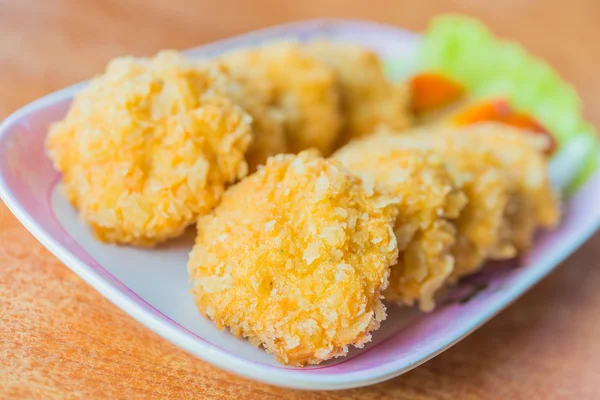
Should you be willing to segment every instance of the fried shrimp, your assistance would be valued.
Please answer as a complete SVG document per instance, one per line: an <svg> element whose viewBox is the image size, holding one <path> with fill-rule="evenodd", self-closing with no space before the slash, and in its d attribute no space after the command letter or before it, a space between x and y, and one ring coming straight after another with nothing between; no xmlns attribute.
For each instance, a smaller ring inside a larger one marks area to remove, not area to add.
<svg viewBox="0 0 600 400"><path fill-rule="evenodd" d="M386 315L380 294L388 285L389 268L397 259L397 244L392 228L395 212L392 199L366 188L337 161L324 159L311 152L303 152L296 156L282 155L271 158L264 167L227 190L214 212L199 219L196 243L191 253L188 268L197 305L201 312L213 320L220 329L228 327L234 335L247 337L254 345L261 345L283 363L297 366L313 364L346 354L350 345L361 347L371 339L370 332L377 329Z"/></svg>
<svg viewBox="0 0 600 400"><path fill-rule="evenodd" d="M433 151L442 156L468 197L468 203L455 223L458 234L453 251L455 259L455 270L451 276L455 279L476 271L486 259L504 259L514 257L517 252L527 250L531 243L533 233L539 228L549 228L555 225L560 217L557 197L550 186L546 162L543 153L546 138L538 135L530 135L525 131L499 124L485 123L458 129L443 127L424 128L384 139L387 146L424 151Z"/></svg>
<svg viewBox="0 0 600 400"><path fill-rule="evenodd" d="M508 199L508 184L497 160L489 151L474 150L470 152L466 149L458 150L449 139L444 140L433 135L415 133L413 134L385 135L376 135L357 141L352 145L372 149L385 149L389 152L402 150L418 154L434 153L444 161L454 184L463 191L467 201L459 216L452 221L456 231L455 242L452 246L451 254L454 258L454 268L448 279L452 280L476 270L493 254L507 253L506 245L502 239L506 224L503 218Z"/></svg>
<svg viewBox="0 0 600 400"><path fill-rule="evenodd" d="M391 82L385 77L381 60L373 51L357 45L324 41L316 41L304 46L307 52L334 69L340 83L340 88L345 120L344 135L340 141L344 143L351 139L368 135L372 133L378 128L384 126L397 131L408 128L411 124L411 114L409 108L409 95L407 87L401 84Z"/></svg>
<svg viewBox="0 0 600 400"><path fill-rule="evenodd" d="M226 186L248 173L244 154L251 140L250 117L225 96L229 83L227 76L215 65L205 66L185 59L174 52L163 52L151 59L121 58L110 63L104 74L96 78L76 96L65 119L52 126L47 139L47 148L56 168L63 173L63 181L67 196L101 241L149 246L177 236L200 215L210 211L217 203Z"/></svg>
<svg viewBox="0 0 600 400"><path fill-rule="evenodd" d="M396 199L398 214L394 229L398 241L399 263L391 268L390 285L384 293L386 300L399 301L411 306L417 300L422 309L431 310L434 306L434 295L444 284L454 269L454 260L450 251L455 242L455 229L450 221L458 217L466 202L466 197L462 191L455 183L439 157L432 153L411 151L387 145L386 140L369 139L352 142L336 152L332 157L339 160L353 173L360 177L366 186L376 186L379 190Z"/></svg>
<svg viewBox="0 0 600 400"><path fill-rule="evenodd" d="M252 124L253 140L248 150L246 158L250 173L255 172L260 165L264 165L267 159L271 156L288 152L288 148L286 136L282 125L276 111L268 108L255 108L251 105L245 105L244 109L249 112L253 119ZM241 101L239 104L244 105Z"/></svg>
<svg viewBox="0 0 600 400"><path fill-rule="evenodd" d="M456 147L465 148L475 147L491 151L498 160L509 181L510 195L505 217L508 222L507 233L508 239L519 253L530 249L533 236L536 230L540 228L552 228L557 224L560 218L560 211L558 198L550 183L544 151L548 146L548 138L534 133L530 134L523 130L496 123L480 123L468 128L462 128L458 133L450 130L435 133L443 137L452 137Z"/></svg>
<svg viewBox="0 0 600 400"><path fill-rule="evenodd" d="M251 115L253 120L252 125L253 140L247 152L247 160L250 172L256 171L257 167L264 164L268 157L278 154L287 153L288 149L286 135L283 124L283 116L277 105L277 94L275 86L268 78L264 68L248 67L253 57L247 52L238 51L225 56L219 60L228 70L232 78L237 84L230 92L235 101Z"/></svg>
<svg viewBox="0 0 600 400"><path fill-rule="evenodd" d="M274 111L284 129L288 150L295 153L313 147L326 155L331 153L339 135L341 123L340 104L337 81L333 70L307 53L296 42L274 42L254 49L238 51L225 55L222 59L230 70L233 77L240 82L252 96L251 102L262 108L267 106ZM273 137L272 133L266 131L263 136ZM268 138L263 141L268 144Z"/></svg>

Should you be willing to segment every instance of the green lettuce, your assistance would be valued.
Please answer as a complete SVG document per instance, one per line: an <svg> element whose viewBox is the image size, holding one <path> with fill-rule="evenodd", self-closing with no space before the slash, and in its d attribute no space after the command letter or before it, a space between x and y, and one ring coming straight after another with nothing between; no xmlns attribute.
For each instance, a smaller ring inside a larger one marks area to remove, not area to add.
<svg viewBox="0 0 600 400"><path fill-rule="evenodd" d="M507 99L518 109L526 112L533 116L552 132L561 148L570 140L584 136L594 145L590 146L581 167L570 186L570 190L574 190L597 168L598 158L598 137L593 127L582 118L582 110L580 98L574 89L543 61L528 53L518 44L496 38L481 22L467 17L455 15L447 15L434 18L424 38L418 57L419 68L443 73L465 85L470 95L476 98L502 97Z"/></svg>

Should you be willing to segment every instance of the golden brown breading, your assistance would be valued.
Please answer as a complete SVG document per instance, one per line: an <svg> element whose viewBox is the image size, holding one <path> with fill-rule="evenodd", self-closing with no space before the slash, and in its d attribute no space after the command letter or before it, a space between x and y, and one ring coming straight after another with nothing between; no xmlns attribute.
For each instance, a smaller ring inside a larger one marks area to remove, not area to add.
<svg viewBox="0 0 600 400"><path fill-rule="evenodd" d="M258 169L259 165L264 165L267 159L271 156L278 154L288 153L288 147L287 140L281 119L275 110L268 108L261 108L250 105L244 105L244 102L239 102L252 117L252 127L253 139L247 152L246 158L250 173L254 172Z"/></svg>
<svg viewBox="0 0 600 400"><path fill-rule="evenodd" d="M258 107L264 108L263 104L274 110L283 125L287 141L288 150L294 153L314 147L324 154L330 154L340 132L341 121L339 97L336 78L333 70L308 54L295 42L274 42L248 50L241 50L225 55L222 59L233 75L251 95L252 99L244 103L246 107L251 103L259 104Z"/></svg>
<svg viewBox="0 0 600 400"><path fill-rule="evenodd" d="M398 217L394 228L398 242L400 255L398 264L392 267L389 286L384 295L387 300L401 301L411 306L418 299L421 309L430 310L434 307L434 296L437 290L443 286L447 278L453 271L454 261L450 252L454 242L455 230L449 219L457 219L467 200L461 189L456 186L441 159L433 154L424 152L418 152L386 146L385 141L368 139L353 142L345 146L331 157L341 161L352 172L362 179L365 185L375 185L380 190L397 200Z"/></svg>
<svg viewBox="0 0 600 400"><path fill-rule="evenodd" d="M518 252L526 251L530 248L533 235L538 228L552 228L557 224L560 218L560 211L557 193L551 188L547 168L547 161L543 151L547 148L547 137L533 133L529 134L519 129L496 123L480 123L468 128L461 128L458 138L453 139L456 145L464 148L473 147L489 149L499 161L509 180L511 193L505 217L508 222L507 236ZM458 135L454 132L450 130L440 132L436 130L435 134L448 137Z"/></svg>
<svg viewBox="0 0 600 400"><path fill-rule="evenodd" d="M502 233L506 224L503 218L508 199L508 183L497 159L488 151L477 149L456 149L451 140L419 132L419 133L392 135L376 135L358 141L353 145L373 148L388 149L385 151L401 150L427 154L433 151L444 161L455 185L461 188L467 199L467 203L453 223L456 229L456 240L452 248L452 254L454 258L454 267L450 278L459 277L476 270L493 254L514 255L514 251L507 253L506 243L502 239Z"/></svg>
<svg viewBox="0 0 600 400"><path fill-rule="evenodd" d="M219 206L211 214L199 218L196 244L190 255L188 268L197 305L202 313L213 319L219 329L228 327L233 334L246 337L256 346L262 345L282 362L291 365L317 364L324 360L345 355L350 345L360 347L370 340L370 332L377 328L386 315L380 296L388 283L389 267L397 260L397 244L392 228L395 211L388 198L368 190L336 161L323 159L310 152L302 152L298 156L280 155L269 159L268 164L226 191Z"/></svg>
<svg viewBox="0 0 600 400"><path fill-rule="evenodd" d="M288 148L282 113L277 106L277 94L275 86L268 78L264 69L255 67L249 68L251 56L244 50L226 55L219 60L227 69L233 80L238 84L229 91L232 98L251 115L253 120L252 125L253 140L247 152L247 160L250 172L254 172L259 165L263 165L269 156L289 152Z"/></svg>
<svg viewBox="0 0 600 400"><path fill-rule="evenodd" d="M508 179L502 170L501 165L491 152L483 149L455 148L450 139L434 145L446 159L447 164L453 168L456 181L460 183L468 199L468 203L459 217L454 223L458 234L452 252L455 258L455 268L450 280L454 280L477 271L488 259L505 259L513 257L517 252L507 236L508 223L504 217L507 207L510 191Z"/></svg>
<svg viewBox="0 0 600 400"><path fill-rule="evenodd" d="M183 58L174 52L163 52L151 59L121 58L110 63L105 73L91 81L76 97L65 119L51 127L47 141L47 148L56 168L63 173L67 197L80 212L81 218L90 224L98 238L107 242L149 245L177 236L200 215L214 208L226 185L248 173L244 155L251 139L250 126L251 118L222 94L228 91L229 80L217 66L203 66Z"/></svg>
<svg viewBox="0 0 600 400"><path fill-rule="evenodd" d="M459 234L453 252L456 264L453 277L457 278L477 270L486 259L501 259L513 257L517 252L528 250L535 229L553 227L559 220L559 208L556 196L549 184L546 160L543 154L546 138L538 135L530 135L525 131L500 124L484 123L458 129L440 126L425 128L386 139L386 146L433 151L441 155L452 170L456 180L461 183L469 201L456 223L456 227Z"/></svg>
<svg viewBox="0 0 600 400"><path fill-rule="evenodd" d="M344 143L351 139L372 134L379 127L385 126L398 132L411 126L411 114L409 110L409 95L407 87L403 84L393 83L385 77L381 60L374 52L368 49L354 44L323 41L316 41L306 45L305 49L312 55L335 70L340 83L345 120L344 136L339 142Z"/></svg>

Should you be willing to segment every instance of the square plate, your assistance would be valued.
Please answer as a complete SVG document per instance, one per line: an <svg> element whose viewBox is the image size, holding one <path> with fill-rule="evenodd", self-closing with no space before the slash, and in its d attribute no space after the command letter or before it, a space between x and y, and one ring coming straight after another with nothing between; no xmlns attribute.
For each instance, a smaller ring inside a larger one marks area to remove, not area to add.
<svg viewBox="0 0 600 400"><path fill-rule="evenodd" d="M270 355L225 331L219 331L197 311L190 293L186 269L187 255L193 243L194 233L192 229L181 238L150 250L105 245L95 240L58 189L60 174L54 170L43 148L48 124L64 117L73 96L85 82L41 98L11 115L0 127L0 195L10 209L32 234L71 269L117 306L166 339L204 360L243 376L275 385L309 389L338 389L362 386L382 381L404 373L438 354L464 337L493 316L538 281L587 239L600 225L600 173L596 174L565 203L565 215L560 227L551 232L540 235L533 250L519 260L487 267L484 272L462 282L433 313L423 314L407 308L390 307L387 319L366 348L352 350L348 356L309 368L292 368L278 365ZM412 59L419 43L418 35L396 28L366 22L326 20L305 22L268 29L190 50L188 54L195 56L211 56L235 48L253 46L262 41L285 38L304 40L319 37L355 42L371 48L385 57Z"/></svg>

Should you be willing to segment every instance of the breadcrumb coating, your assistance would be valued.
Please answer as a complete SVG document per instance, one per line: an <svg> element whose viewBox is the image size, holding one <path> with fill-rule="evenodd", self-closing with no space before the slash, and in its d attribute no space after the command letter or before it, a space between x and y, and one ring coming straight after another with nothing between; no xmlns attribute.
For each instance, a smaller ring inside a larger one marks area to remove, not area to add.
<svg viewBox="0 0 600 400"><path fill-rule="evenodd" d="M284 129L277 112L268 108L259 108L252 105L244 105L244 102L238 103L243 105L244 109L249 112L253 119L252 125L253 139L247 153L246 158L250 172L252 173L256 171L260 165L264 165L269 157L279 154L288 153L288 147L287 140Z"/></svg>
<svg viewBox="0 0 600 400"><path fill-rule="evenodd" d="M230 83L226 75L215 65L207 66L185 59L174 52L162 52L151 59L127 57L111 61L103 75L97 77L76 96L65 119L51 126L47 141L47 150L57 169L63 173L63 181L68 199L79 211L81 218L90 225L99 239L106 242L150 246L178 235L200 215L210 211L217 203L226 186L248 173L244 154L251 140L250 117L225 96Z"/></svg>
<svg viewBox="0 0 600 400"><path fill-rule="evenodd" d="M412 133L400 134L396 136L386 135L377 135L358 141L365 147L377 146L383 148L425 153L434 152L443 160L456 185L461 188L467 199L467 203L453 222L456 229L455 241L451 252L454 259L454 268L449 278L451 280L477 270L492 254L506 252L506 245L502 239L502 233L506 224L503 218L508 199L508 183L497 159L488 151L480 149L457 148L454 144L452 138L426 134L420 131L411 131ZM509 256L515 255L513 250Z"/></svg>
<svg viewBox="0 0 600 400"><path fill-rule="evenodd" d="M355 141L338 150L332 157L339 160L353 173L360 177L366 186L373 186L397 200L398 217L394 229L397 238L400 255L398 264L391 268L390 285L384 294L386 300L399 301L410 306L417 300L422 309L431 310L434 306L434 295L443 285L454 269L454 260L450 252L455 241L455 228L449 220L457 218L466 203L466 196L456 184L440 158L432 153L411 151L388 146L385 140L368 139Z"/></svg>
<svg viewBox="0 0 600 400"><path fill-rule="evenodd" d="M445 161L467 195L468 203L455 224L458 233L453 251L455 259L455 269L451 277L455 279L475 271L488 259L501 259L510 258L530 247L533 235L538 228L551 228L558 222L560 215L557 197L550 185L546 160L543 154L546 138L538 135L529 135L526 131L500 124L482 123L458 129L440 126L424 128L384 139L388 146L437 152Z"/></svg>
<svg viewBox="0 0 600 400"><path fill-rule="evenodd" d="M297 366L319 363L328 359L345 355L351 345L361 347L371 339L370 332L377 328L386 315L381 294L388 284L389 268L397 259L397 243L392 228L395 212L392 199L366 188L337 161L324 159L311 152L303 152L296 156L281 155L270 158L265 166L226 191L219 206L210 214L199 218L197 242L191 253L188 268L197 305L201 312L212 319L220 330L227 326L234 335L247 337L256 346L262 345L282 363Z"/></svg>
<svg viewBox="0 0 600 400"><path fill-rule="evenodd" d="M496 123L480 123L468 128L461 129L461 135L455 139L456 145L464 148L471 147L485 148L490 150L499 161L503 171L507 174L510 187L510 195L505 217L508 222L507 236L518 252L527 251L531 246L533 235L538 228L552 228L558 224L560 217L560 209L558 195L551 186L547 169L547 159L543 153L548 146L548 137L534 133L530 134L523 130ZM455 132L450 130L434 133L444 136L456 136Z"/></svg>
<svg viewBox="0 0 600 400"><path fill-rule="evenodd" d="M278 113L278 117L284 128L288 150L295 153L314 147L327 156L331 153L339 135L341 124L341 114L337 80L333 70L304 51L297 42L273 42L248 50L240 50L224 56L223 60L233 75L254 96L252 102L259 103L265 102Z"/></svg>
<svg viewBox="0 0 600 400"><path fill-rule="evenodd" d="M490 259L508 259L516 255L516 251L508 239L506 234L508 223L504 217L507 207L509 196L509 182L498 161L491 152L483 149L454 147L452 139L439 141L439 147L447 162L454 170L454 174L461 185L468 200L467 205L455 223L457 233L456 242L452 250L455 261L455 269L452 274L450 282L479 270L484 263ZM445 142L448 146L442 150Z"/></svg>
<svg viewBox="0 0 600 400"><path fill-rule="evenodd" d="M333 68L338 77L345 119L344 134L340 140L342 144L352 139L372 134L375 130L383 126L398 131L408 128L413 123L409 107L409 92L405 84L395 83L388 80L384 73L382 62L376 53L362 46L346 43L319 40L306 45L306 51L327 65Z"/></svg>
<svg viewBox="0 0 600 400"><path fill-rule="evenodd" d="M238 84L230 91L231 97L253 117L252 127L253 139L246 156L250 172L255 172L259 165L263 165L270 156L289 152L282 113L278 108L277 92L275 86L268 77L265 68L249 67L251 56L245 51L238 51L224 56L217 61L226 67L232 78Z"/></svg>

